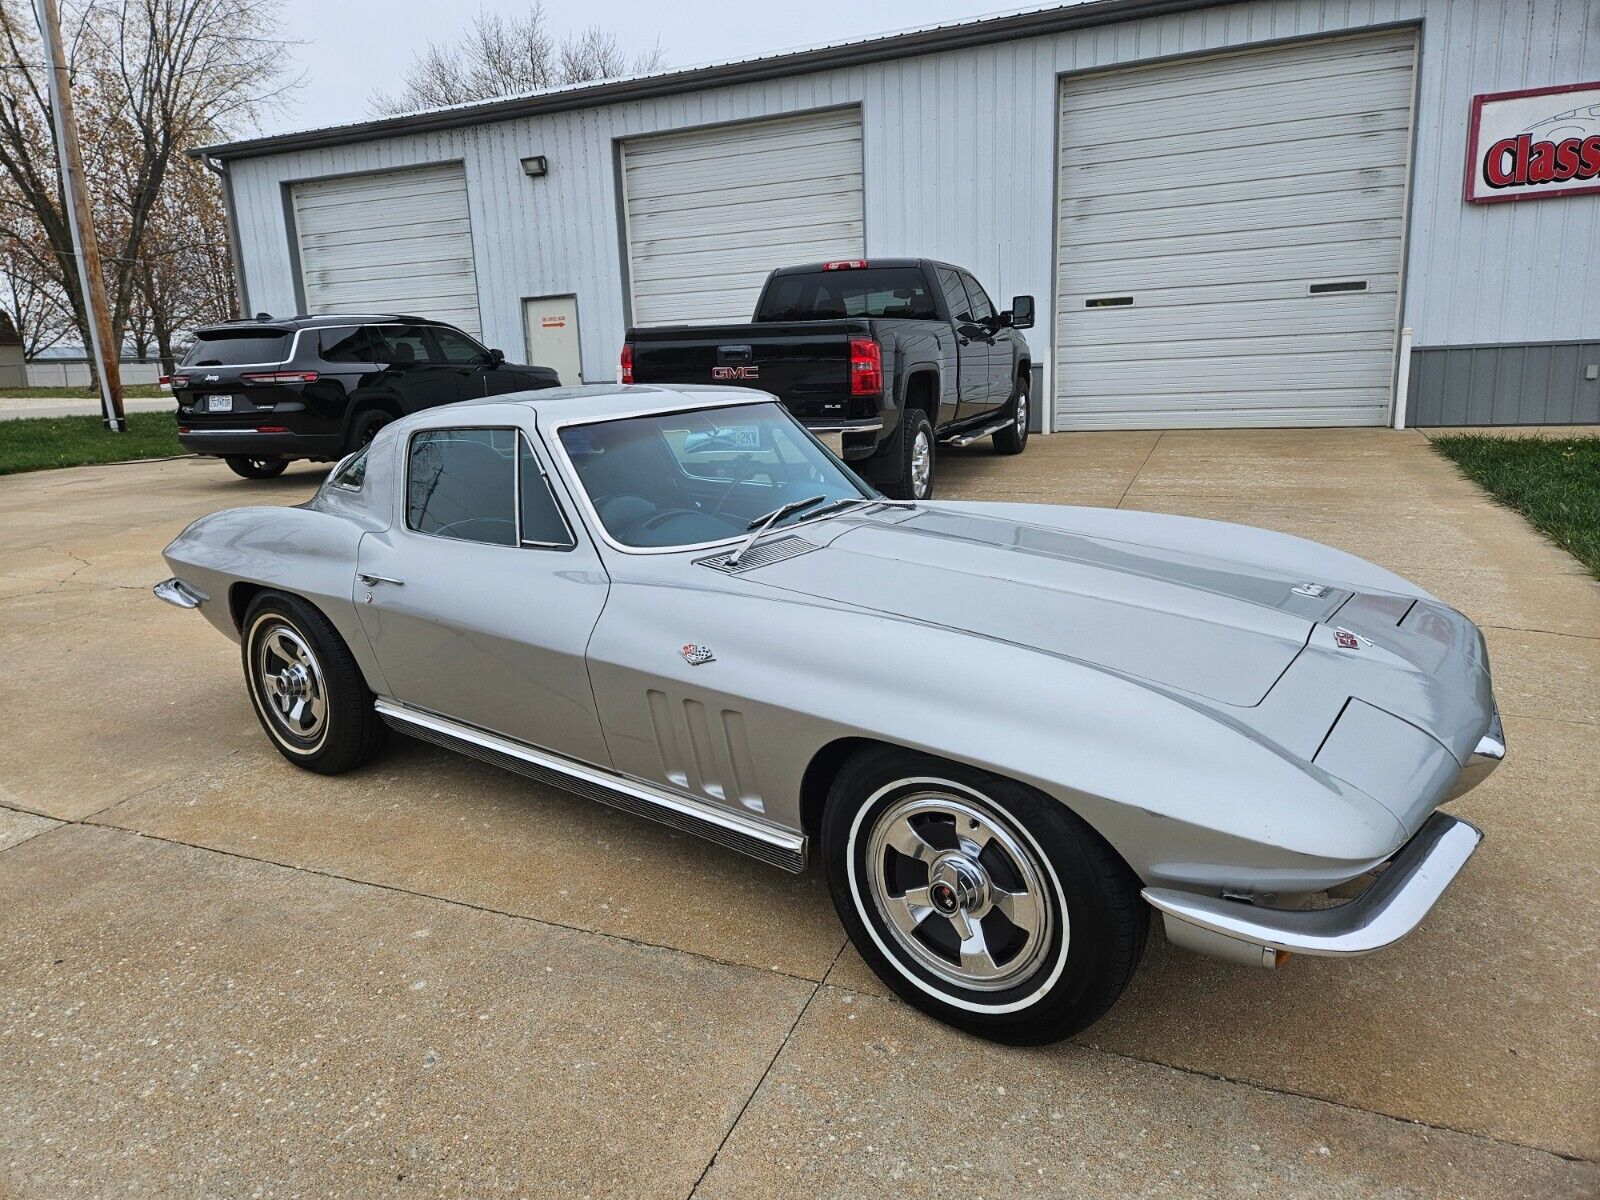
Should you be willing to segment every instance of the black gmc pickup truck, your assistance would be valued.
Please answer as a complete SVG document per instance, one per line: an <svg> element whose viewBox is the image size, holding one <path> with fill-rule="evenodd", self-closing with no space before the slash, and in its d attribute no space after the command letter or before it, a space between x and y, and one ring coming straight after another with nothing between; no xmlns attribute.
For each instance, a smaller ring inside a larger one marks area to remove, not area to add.
<svg viewBox="0 0 1600 1200"><path fill-rule="evenodd" d="M935 442L963 445L990 436L1000 454L1020 454L1027 442L1032 355L1019 330L1033 326L1034 298L1015 296L1010 309L998 313L970 271L926 259L875 259L828 262L776 269L768 276L750 324L675 326L629 329L621 358L622 383L719 383L756 388L775 395L813 432L842 434L843 458L888 496L900 499L927 499L933 494Z"/></svg>

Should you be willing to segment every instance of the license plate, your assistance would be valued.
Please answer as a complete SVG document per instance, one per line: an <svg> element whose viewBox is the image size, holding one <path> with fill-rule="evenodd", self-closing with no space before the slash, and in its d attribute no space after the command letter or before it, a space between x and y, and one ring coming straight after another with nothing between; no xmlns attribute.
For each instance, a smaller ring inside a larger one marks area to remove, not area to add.
<svg viewBox="0 0 1600 1200"><path fill-rule="evenodd" d="M230 395L216 395L207 398L207 412L214 413L231 412L233 409L234 397Z"/></svg>

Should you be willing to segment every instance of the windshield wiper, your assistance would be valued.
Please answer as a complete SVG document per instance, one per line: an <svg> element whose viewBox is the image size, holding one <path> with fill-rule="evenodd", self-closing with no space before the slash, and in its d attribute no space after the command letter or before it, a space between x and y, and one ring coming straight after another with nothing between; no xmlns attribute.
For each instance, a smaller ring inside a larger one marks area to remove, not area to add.
<svg viewBox="0 0 1600 1200"><path fill-rule="evenodd" d="M752 520L746 527L752 532L745 541L726 561L727 566L731 567L736 565L742 557L761 536L779 520L785 517L812 507L821 503L827 498L824 494L790 502Z"/></svg>
<svg viewBox="0 0 1600 1200"><path fill-rule="evenodd" d="M825 505L809 514L808 520L823 517L859 505L870 505L880 502L875 499L866 497L845 497Z"/></svg>

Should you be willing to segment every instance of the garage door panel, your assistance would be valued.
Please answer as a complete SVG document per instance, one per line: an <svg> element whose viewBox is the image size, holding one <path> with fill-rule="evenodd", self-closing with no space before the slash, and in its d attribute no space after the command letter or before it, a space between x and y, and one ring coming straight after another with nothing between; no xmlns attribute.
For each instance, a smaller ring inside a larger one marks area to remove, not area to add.
<svg viewBox="0 0 1600 1200"><path fill-rule="evenodd" d="M1347 182L1362 178L1362 172L1403 164L1409 140L1402 132L1384 132L1377 135L1353 134L1314 138L1303 142L1257 146L1246 154L1230 149L1202 149L1130 158L1108 164L1088 164L1079 175L1077 195L1101 195L1138 191L1144 179L1180 176L1188 186L1276 180L1294 176L1305 164L1352 163L1343 172Z"/></svg>
<svg viewBox="0 0 1600 1200"><path fill-rule="evenodd" d="M1222 184L1192 185L1184 178L1150 178L1139 189L1143 205L1130 207L1126 191L1090 193L1084 192L1061 196L1061 214L1077 218L1116 217L1135 219L1146 214L1156 219L1181 211L1231 205L1241 201L1268 201L1276 199L1315 199L1344 200L1385 189L1402 196L1406 185L1406 171L1402 163L1387 167L1365 167L1357 173L1349 170L1307 170L1275 179L1243 180Z"/></svg>
<svg viewBox="0 0 1600 1200"><path fill-rule="evenodd" d="M302 288L308 312L406 312L447 321L476 336L480 331L476 277L464 170L460 164L446 164L391 172L302 183L292 189Z"/></svg>
<svg viewBox="0 0 1600 1200"><path fill-rule="evenodd" d="M1113 265L1095 262L1076 264L1061 271L1062 287L1088 295L1135 294L1142 287L1159 287L1180 279L1187 286L1231 283L1244 278L1260 282L1311 282L1366 278L1370 272L1386 268L1392 269L1399 255L1399 236L1368 242L1347 242L1202 253L1182 257L1129 259Z"/></svg>
<svg viewBox="0 0 1600 1200"><path fill-rule="evenodd" d="M1269 233L1289 227L1357 221L1368 218L1373 209L1372 189L1353 189L1345 192L1309 196L1299 193L1269 197L1251 197L1244 201L1202 203L1175 208L1160 207L1154 210L1115 211L1097 216L1096 230L1109 241L1108 253L1119 243L1177 235L1247 232ZM1096 254L1101 247L1077 244L1079 259ZM1396 206L1403 205L1403 187L1395 185L1390 201Z"/></svg>
<svg viewBox="0 0 1600 1200"><path fill-rule="evenodd" d="M1386 419L1392 379L1415 37L1406 31L1265 49L1067 79L1062 85L1055 341L1056 418L1061 427L1105 427L1122 419L1131 425L1372 423ZM1363 281L1365 290L1313 294L1312 285Z"/></svg>
<svg viewBox="0 0 1600 1200"><path fill-rule="evenodd" d="M769 270L789 262L864 256L860 110L847 109L647 138L624 144L623 167L634 325L748 319Z"/></svg>
<svg viewBox="0 0 1600 1200"><path fill-rule="evenodd" d="M1370 74L1410 70L1414 45L1408 32L1362 38L1329 39L1259 50L1247 50L1163 64L1153 70L1138 68L1108 72L1099 77L1092 92L1083 96L1075 108L1089 113L1147 99L1158 100L1180 97L1199 101L1276 88L1304 91L1308 85L1323 85Z"/></svg>
<svg viewBox="0 0 1600 1200"><path fill-rule="evenodd" d="M1312 238L1327 246L1357 245L1375 241L1399 240L1403 226L1400 216L1349 222L1307 222L1291 225L1280 223L1257 229L1253 217L1247 229L1235 231L1184 231L1171 229L1151 236L1130 236L1098 246L1079 246L1075 255L1077 265L1150 259L1170 260L1181 257L1187 260L1198 255L1230 254L1302 245Z"/></svg>

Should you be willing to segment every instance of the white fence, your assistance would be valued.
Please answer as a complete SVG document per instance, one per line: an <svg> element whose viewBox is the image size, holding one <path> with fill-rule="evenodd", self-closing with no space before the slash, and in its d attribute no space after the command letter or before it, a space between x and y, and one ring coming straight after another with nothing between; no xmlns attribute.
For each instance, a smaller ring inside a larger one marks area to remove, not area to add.
<svg viewBox="0 0 1600 1200"><path fill-rule="evenodd" d="M25 379L18 381L16 368L0 368L0 386L21 382L30 387L87 387L91 380L87 360L46 360L29 361L23 368ZM162 372L158 362L125 362L121 363L121 377L124 384L155 384Z"/></svg>

